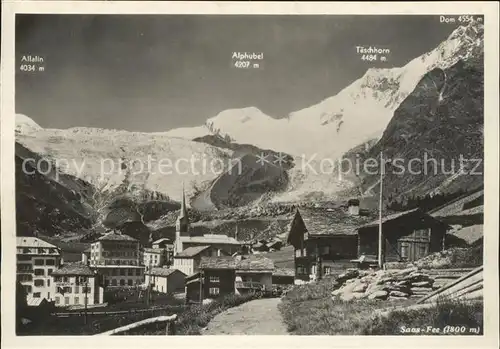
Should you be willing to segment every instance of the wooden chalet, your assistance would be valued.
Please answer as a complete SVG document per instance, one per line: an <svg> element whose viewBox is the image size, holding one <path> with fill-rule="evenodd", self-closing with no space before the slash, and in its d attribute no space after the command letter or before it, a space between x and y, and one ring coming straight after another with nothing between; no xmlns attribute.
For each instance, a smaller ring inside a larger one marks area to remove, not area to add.
<svg viewBox="0 0 500 349"><path fill-rule="evenodd" d="M382 226L383 238L385 242L382 249L385 262L400 261L414 261L424 257L431 253L443 250L446 233L451 227L417 208L412 210L401 212L386 216L382 220ZM358 227L358 256L364 256L369 259L376 260L378 255L378 245L379 219Z"/></svg>
<svg viewBox="0 0 500 349"><path fill-rule="evenodd" d="M322 208L310 208L297 210L289 228L288 243L294 246L295 279L307 281L329 274L335 269L342 269L349 266L361 255L366 262L377 262L378 254L378 241L379 221L377 213L362 211L355 207L359 202L355 200L350 200L348 209L340 207L326 209ZM418 209L385 216L382 220L382 229L385 242L383 253L386 261L413 261L421 258L430 253L442 250L444 237L449 226Z"/></svg>
<svg viewBox="0 0 500 349"><path fill-rule="evenodd" d="M239 294L255 291L271 291L272 287L272 275L274 268L274 264L272 260L261 256L250 255L236 257L224 256L202 257L199 268L199 272L190 276L186 277L186 300L188 303L195 302L201 302L205 299L216 298L232 293Z"/></svg>
<svg viewBox="0 0 500 349"><path fill-rule="evenodd" d="M295 279L308 281L315 277L319 277L330 273L344 264L351 264L350 260L356 258L358 254L358 241L356 228L361 225L370 222L376 217L376 213L361 211L357 208L351 206L358 204L358 201L351 201L349 207L313 208L302 208L296 211L295 215L290 224L287 242L294 246Z"/></svg>

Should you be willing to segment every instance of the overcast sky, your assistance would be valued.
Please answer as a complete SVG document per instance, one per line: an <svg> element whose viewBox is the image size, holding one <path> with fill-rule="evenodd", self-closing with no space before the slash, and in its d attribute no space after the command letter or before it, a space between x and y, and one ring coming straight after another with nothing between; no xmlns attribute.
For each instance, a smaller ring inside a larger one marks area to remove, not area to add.
<svg viewBox="0 0 500 349"><path fill-rule="evenodd" d="M453 31L455 25L439 23L439 16L204 16L156 15L152 16L30 15L17 15L16 52L18 64L23 54L44 57L44 72L30 73L16 72L16 112L28 115L43 127L62 128L81 126L123 129L137 131L161 131L183 126L196 126L225 109L255 106L272 117L281 118L293 111L307 107L335 94L365 73L366 68L402 66L412 59L434 48ZM237 69L232 64L231 56L234 51L263 52L264 58L259 69ZM358 45L377 46L391 50L386 63L371 63L362 61L354 48Z"/></svg>

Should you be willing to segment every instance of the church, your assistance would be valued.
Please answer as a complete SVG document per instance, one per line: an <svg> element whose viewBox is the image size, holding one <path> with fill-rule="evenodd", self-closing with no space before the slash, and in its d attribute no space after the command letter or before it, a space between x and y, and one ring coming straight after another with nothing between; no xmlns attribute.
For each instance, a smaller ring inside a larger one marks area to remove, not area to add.
<svg viewBox="0 0 500 349"><path fill-rule="evenodd" d="M176 229L174 247L174 258L190 247L210 246L216 255L231 255L241 250L242 244L236 238L225 235L214 234L194 235L191 229L186 204L185 194L183 190L180 214L179 215L176 222Z"/></svg>

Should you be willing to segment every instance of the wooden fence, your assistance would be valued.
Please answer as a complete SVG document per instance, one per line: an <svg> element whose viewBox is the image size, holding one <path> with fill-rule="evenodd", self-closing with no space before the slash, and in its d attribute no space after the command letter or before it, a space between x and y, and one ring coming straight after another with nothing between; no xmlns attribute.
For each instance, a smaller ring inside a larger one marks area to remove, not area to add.
<svg viewBox="0 0 500 349"><path fill-rule="evenodd" d="M87 311L86 314L90 316L91 315L101 315L105 316L134 314L141 313L165 310L179 308L183 306L174 306L170 305L168 306L163 306L153 307L142 309L132 309L120 311ZM62 312L54 313L51 315L58 317L81 316L85 316L85 311L74 311L72 312Z"/></svg>
<svg viewBox="0 0 500 349"><path fill-rule="evenodd" d="M460 277L426 296L418 301L419 304L433 302L440 298L444 297L452 299L460 298L465 299L474 299L482 297L483 285L483 266L481 266Z"/></svg>
<svg viewBox="0 0 500 349"><path fill-rule="evenodd" d="M143 320L121 327L102 333L96 335L106 336L124 334L129 331L136 330L142 327L153 325L160 326L165 323L165 335L176 335L176 330L175 326L177 318L176 314L168 316L161 316L147 319Z"/></svg>

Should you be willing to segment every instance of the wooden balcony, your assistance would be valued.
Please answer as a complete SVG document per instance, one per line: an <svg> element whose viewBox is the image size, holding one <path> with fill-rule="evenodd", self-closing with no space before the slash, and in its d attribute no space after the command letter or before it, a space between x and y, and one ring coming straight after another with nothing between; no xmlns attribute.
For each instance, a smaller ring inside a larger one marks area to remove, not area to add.
<svg viewBox="0 0 500 349"><path fill-rule="evenodd" d="M264 285L262 283L250 281L244 282L246 281L236 281L235 283L235 287L238 289L245 289L262 290L264 289Z"/></svg>

